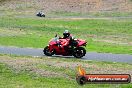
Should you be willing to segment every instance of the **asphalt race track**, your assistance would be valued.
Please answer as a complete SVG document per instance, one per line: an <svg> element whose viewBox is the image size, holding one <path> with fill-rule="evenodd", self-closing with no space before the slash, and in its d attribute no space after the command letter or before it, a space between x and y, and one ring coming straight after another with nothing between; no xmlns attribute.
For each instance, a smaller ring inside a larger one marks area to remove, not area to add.
<svg viewBox="0 0 132 88"><path fill-rule="evenodd" d="M132 64L132 55L124 54L118 54L104 53L89 52L87 52L86 56L85 56L82 58L80 59L85 60L90 60L103 61L118 62L120 62ZM22 48L14 47L0 46L0 53L3 54L10 54L17 55L32 56L36 56L40 57L44 56L43 51L43 49L41 48L37 49L33 48ZM56 56L59 57L63 57L65 56ZM64 57L66 58L70 58L72 57Z"/></svg>

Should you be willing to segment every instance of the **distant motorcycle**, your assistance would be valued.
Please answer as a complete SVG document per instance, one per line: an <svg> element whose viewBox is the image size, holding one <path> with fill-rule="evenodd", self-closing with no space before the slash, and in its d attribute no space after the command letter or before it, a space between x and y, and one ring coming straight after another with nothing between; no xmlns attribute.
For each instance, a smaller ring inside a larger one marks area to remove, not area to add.
<svg viewBox="0 0 132 88"><path fill-rule="evenodd" d="M48 46L45 47L43 51L45 55L49 56L56 55L71 56L73 56L77 58L81 58L81 57L85 56L86 52L85 48L82 46L86 46L87 44L88 43L84 40L80 39L76 39L72 37L71 39L59 39L59 37L55 36L55 38L51 39L49 42Z"/></svg>
<svg viewBox="0 0 132 88"><path fill-rule="evenodd" d="M45 17L45 14L43 12L39 12L35 15L41 17Z"/></svg>

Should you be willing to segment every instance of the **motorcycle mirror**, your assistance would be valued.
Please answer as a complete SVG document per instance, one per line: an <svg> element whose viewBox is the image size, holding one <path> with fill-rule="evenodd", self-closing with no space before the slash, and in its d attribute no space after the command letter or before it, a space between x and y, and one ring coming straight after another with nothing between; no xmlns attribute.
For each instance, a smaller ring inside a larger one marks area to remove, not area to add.
<svg viewBox="0 0 132 88"><path fill-rule="evenodd" d="M57 34L54 36L57 37Z"/></svg>

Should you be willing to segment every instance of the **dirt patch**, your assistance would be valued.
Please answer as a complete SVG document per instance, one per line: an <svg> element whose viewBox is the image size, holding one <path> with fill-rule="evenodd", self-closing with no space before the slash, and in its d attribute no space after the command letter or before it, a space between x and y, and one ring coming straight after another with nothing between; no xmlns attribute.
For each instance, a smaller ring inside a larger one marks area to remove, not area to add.
<svg viewBox="0 0 132 88"><path fill-rule="evenodd" d="M1 4L1 9L10 9L20 11L30 11L30 12L38 10L43 10L47 13L48 12L62 12L60 11L69 12L83 13L94 12L116 12L114 11L121 12L132 12L132 2L131 4L130 0L115 0L117 1L113 0L1 0L0 6Z"/></svg>
<svg viewBox="0 0 132 88"><path fill-rule="evenodd" d="M27 71L31 73L35 73L35 74L47 77L59 77L57 76L62 77L66 77L66 75L64 74L59 73L43 69L35 67L38 66L36 65L42 63L42 60L40 59L36 60L38 59L25 58L21 58L17 59L16 58L6 57L0 56L0 63L4 63L8 65L14 72L19 73L21 71ZM43 64L47 64L47 62L43 62Z"/></svg>

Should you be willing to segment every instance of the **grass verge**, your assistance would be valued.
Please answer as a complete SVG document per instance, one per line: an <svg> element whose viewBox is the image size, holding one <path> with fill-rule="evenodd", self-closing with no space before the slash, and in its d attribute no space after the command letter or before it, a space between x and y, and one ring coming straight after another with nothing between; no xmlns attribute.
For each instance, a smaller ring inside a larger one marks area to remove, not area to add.
<svg viewBox="0 0 132 88"><path fill-rule="evenodd" d="M0 87L3 88L19 88L17 87L28 88L50 88L54 87L55 88L78 88L88 88L86 87L93 88L98 88L96 87L103 88L111 88L115 87L122 88L131 88L132 86L131 82L130 84L87 84L83 86L81 86L77 84L75 79L76 73L77 72L76 69L78 65L81 65L86 69L87 73L97 74L98 73L107 74L114 73L126 73L132 75L132 73L131 68L132 70L132 65L130 64L107 62L88 61L76 60L73 58L69 59L61 58L41 57L42 58L30 57L13 56L5 55L0 55Z"/></svg>
<svg viewBox="0 0 132 88"><path fill-rule="evenodd" d="M132 22L131 19L52 19L26 18L4 17L0 17L0 45L16 46L23 47L27 47L42 48L47 45L49 40L54 37L55 34L63 35L62 34L65 29L68 29L72 34L76 36L76 38L80 38L84 39L88 41L88 46L85 48L89 51L103 52L112 53L117 53L132 54L132 42L131 44L132 38L131 40L132 34L132 29L131 31L132 25L131 27Z"/></svg>

